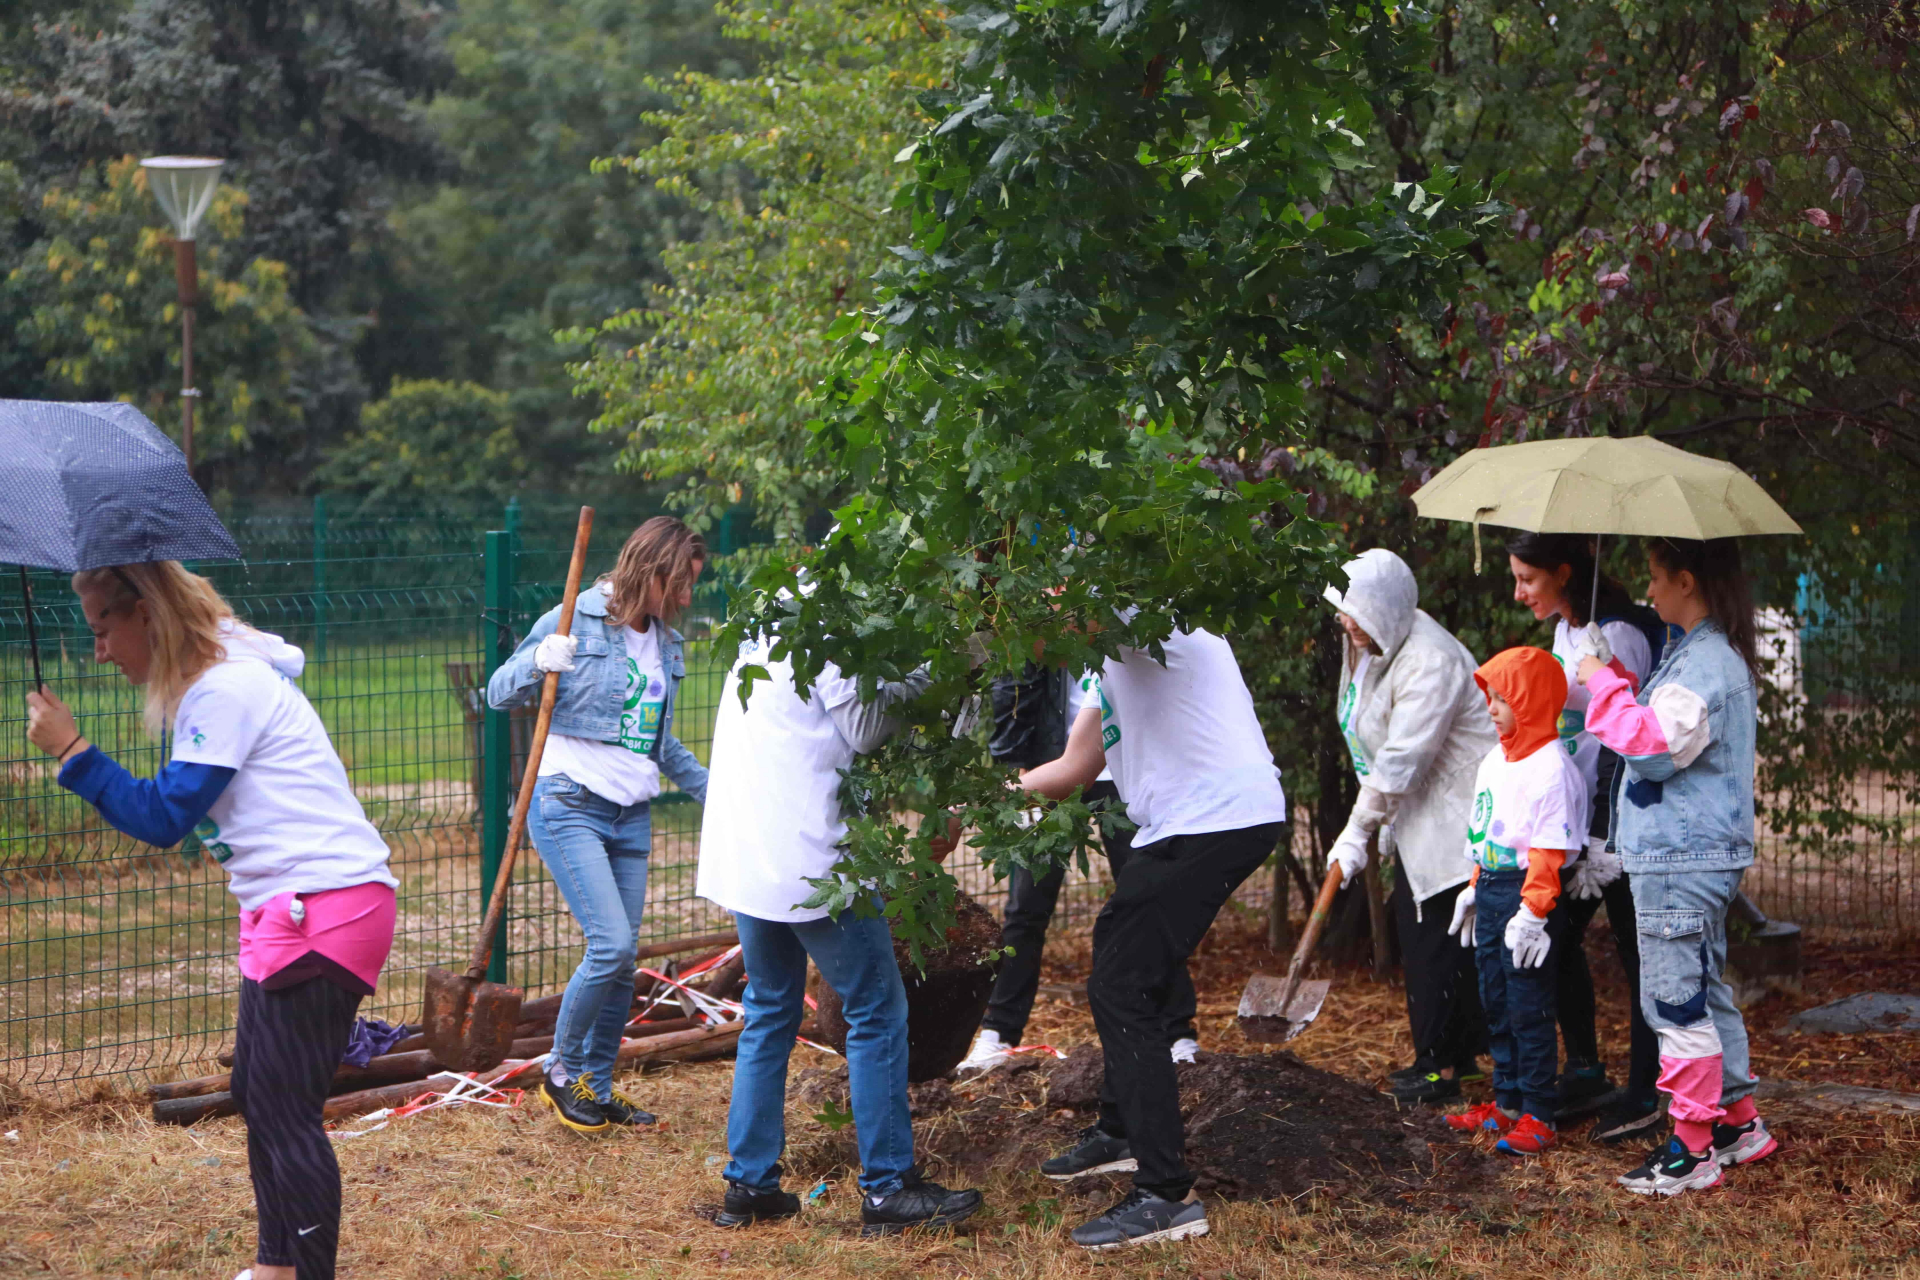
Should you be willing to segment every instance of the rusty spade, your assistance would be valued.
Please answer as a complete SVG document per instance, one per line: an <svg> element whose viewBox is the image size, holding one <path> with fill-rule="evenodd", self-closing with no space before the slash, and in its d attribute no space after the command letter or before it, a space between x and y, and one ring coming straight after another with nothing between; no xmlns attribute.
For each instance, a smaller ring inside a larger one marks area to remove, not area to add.
<svg viewBox="0 0 1920 1280"><path fill-rule="evenodd" d="M427 973L422 1027L428 1048L443 1067L468 1072L490 1069L507 1059L524 996L521 988L484 981L493 943L504 913L514 865L524 834L557 693L558 673L550 672L544 676L538 714L501 861L487 911L463 975L433 966ZM581 507L556 633L569 635L594 515L593 507Z"/></svg>
<svg viewBox="0 0 1920 1280"><path fill-rule="evenodd" d="M1238 1024L1248 1041L1283 1044L1301 1034L1320 1012L1330 990L1330 980L1300 981L1308 958L1316 945L1342 881L1341 866L1335 862L1329 869L1284 979L1261 973L1253 974L1244 989L1238 1009Z"/></svg>

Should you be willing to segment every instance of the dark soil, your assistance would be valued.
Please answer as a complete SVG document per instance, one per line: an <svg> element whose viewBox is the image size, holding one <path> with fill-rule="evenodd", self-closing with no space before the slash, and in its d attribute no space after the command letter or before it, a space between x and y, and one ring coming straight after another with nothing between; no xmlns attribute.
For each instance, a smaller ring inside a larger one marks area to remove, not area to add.
<svg viewBox="0 0 1920 1280"><path fill-rule="evenodd" d="M956 921L947 931L944 946L923 952L924 971L915 964L905 944L896 937L893 948L906 986L909 1008L909 1080L916 1083L940 1079L964 1058L983 1015L992 986L994 971L983 962L1000 944L1000 925L994 915L962 891L955 896ZM809 992L818 1004L814 1017L818 1040L843 1053L847 1028L837 994L816 975Z"/></svg>
<svg viewBox="0 0 1920 1280"><path fill-rule="evenodd" d="M1233 1200L1296 1198L1315 1191L1404 1208L1458 1206L1492 1183L1492 1159L1458 1138L1432 1112L1405 1110L1367 1086L1308 1066L1286 1052L1243 1056L1201 1053L1199 1061L1178 1067L1191 1163L1200 1192ZM1040 1161L1064 1149L1097 1112L1102 1067L1097 1046L1083 1046L1062 1063L1036 1055L980 1079L956 1084L943 1080L917 1085L909 1092L921 1157L958 1185L1000 1170L1035 1169ZM857 1163L850 1127L809 1144L795 1143L794 1168L819 1176ZM809 1108L847 1110L846 1071L843 1066L811 1070L796 1080L796 1097Z"/></svg>

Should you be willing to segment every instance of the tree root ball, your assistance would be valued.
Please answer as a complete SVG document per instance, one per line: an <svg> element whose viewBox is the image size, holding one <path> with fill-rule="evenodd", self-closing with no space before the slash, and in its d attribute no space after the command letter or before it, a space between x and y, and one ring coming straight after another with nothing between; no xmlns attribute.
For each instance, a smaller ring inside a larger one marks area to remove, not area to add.
<svg viewBox="0 0 1920 1280"><path fill-rule="evenodd" d="M964 1058L985 1011L995 972L985 961L1000 945L1000 925L994 915L962 890L955 896L956 922L947 930L944 946L924 951L924 971L916 967L906 945L896 938L893 949L905 984L908 1005L909 1081L918 1083L943 1077ZM809 981L809 994L816 1000L815 1039L844 1054L847 1029L839 997L816 971Z"/></svg>

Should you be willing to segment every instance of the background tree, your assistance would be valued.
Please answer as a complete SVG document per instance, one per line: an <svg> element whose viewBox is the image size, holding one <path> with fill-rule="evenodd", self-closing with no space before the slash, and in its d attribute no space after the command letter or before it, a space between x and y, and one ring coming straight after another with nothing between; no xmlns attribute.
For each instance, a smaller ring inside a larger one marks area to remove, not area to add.
<svg viewBox="0 0 1920 1280"><path fill-rule="evenodd" d="M704 235L667 246L662 263L670 279L639 304L564 335L592 352L572 368L577 387L605 404L593 428L616 434L624 468L677 483L670 500L701 524L740 501L752 501L763 523L782 536L798 536L842 490L842 479L822 458L808 456L804 393L825 375L835 352L823 335L838 315L871 299L871 276L890 245L908 234L904 215L892 209L896 152L926 126L917 95L939 83L951 58L942 8L915 0L722 0L716 10L757 62L751 78L685 71L660 84L672 105L647 117L660 139L616 166L684 201L703 221Z"/></svg>
<svg viewBox="0 0 1920 1280"><path fill-rule="evenodd" d="M73 400L128 400L166 430L177 433L180 416L180 351L172 243L156 224L154 202L136 158L126 157L84 174L75 186L46 186L33 195L0 168L0 209L28 205L39 235L22 248L0 287L0 316L13 320L9 396ZM298 453L304 434L299 387L314 346L304 317L292 300L289 269L270 259L244 255L245 192L228 184L219 191L198 236L202 315L196 377L203 390L196 436L202 484L216 493L242 476L276 476L287 485L296 481L275 459Z"/></svg>
<svg viewBox="0 0 1920 1280"><path fill-rule="evenodd" d="M401 506L411 510L499 505L518 490L529 468L528 452L519 440L509 395L469 382L396 379L386 396L362 409L360 427L331 454L320 480L324 488L361 494L370 508Z"/></svg>

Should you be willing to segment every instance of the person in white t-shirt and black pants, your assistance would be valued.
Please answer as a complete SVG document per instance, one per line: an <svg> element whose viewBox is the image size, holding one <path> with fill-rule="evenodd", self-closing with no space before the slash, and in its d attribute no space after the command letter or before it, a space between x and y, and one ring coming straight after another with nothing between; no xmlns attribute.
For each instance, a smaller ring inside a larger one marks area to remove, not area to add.
<svg viewBox="0 0 1920 1280"><path fill-rule="evenodd" d="M117 665L131 684L145 687L144 725L155 739L171 733L170 759L153 779L137 778L82 736L66 704L45 689L29 693L29 739L60 762L59 784L90 802L113 827L155 847L170 848L192 833L226 873L240 908L238 961L241 977L230 1088L244 1118L258 1224L256 1263L241 1280L333 1280L340 1225L342 1184L322 1111L364 997L371 994L391 947L397 906L387 847L356 798L322 721L294 682L305 666L300 649L239 622L211 583L171 560L82 571L72 581L95 640L95 661Z"/></svg>
<svg viewBox="0 0 1920 1280"><path fill-rule="evenodd" d="M560 672L555 706L528 821L531 839L586 938L585 952L563 995L548 1072L538 1094L565 1127L584 1134L653 1123L657 1118L612 1088L612 1075L632 1001L638 933L645 907L651 838L651 803L661 794L663 777L704 803L708 771L671 732L676 695L685 673L681 636L666 623L687 608L708 554L703 540L678 519L657 516L643 523L626 541L613 571L577 597L571 635L556 635L559 609L546 612L488 683L489 705L500 710L535 700L547 672Z"/></svg>
<svg viewBox="0 0 1920 1280"><path fill-rule="evenodd" d="M1106 767L1136 828L1133 850L1096 922L1088 997L1104 1053L1100 1117L1074 1149L1042 1164L1047 1177L1064 1180L1100 1172L1134 1169L1134 1191L1113 1208L1071 1232L1076 1245L1101 1250L1207 1233L1206 1211L1192 1191L1194 1175L1184 1162L1184 1134L1175 1066L1167 1051L1167 1031L1185 964L1232 893L1274 852L1287 820L1287 799L1236 660L1227 640L1203 630L1172 633L1163 644L1164 663L1145 650L1124 649L1098 671L1100 702L1078 712L1061 758L1021 774L1022 787L1056 800L1090 786Z"/></svg>
<svg viewBox="0 0 1920 1280"><path fill-rule="evenodd" d="M780 1188L788 1063L804 1013L808 959L839 996L848 1028L845 1046L851 1106L860 1159L862 1235L876 1236L957 1223L977 1212L983 1199L977 1190L954 1191L924 1179L916 1163L908 1100L907 1000L887 920L882 914L803 905L839 860L848 829L840 799L844 771L899 730L889 710L925 690L924 672L881 686L863 702L856 682L828 661L802 697L789 659L774 660L766 638L743 645L719 701L695 892L734 913L748 979L727 1127L726 1191L717 1224L731 1229L798 1214L798 1197ZM748 666L765 670L742 707L739 679ZM936 857L951 851L951 841L935 842Z"/></svg>

